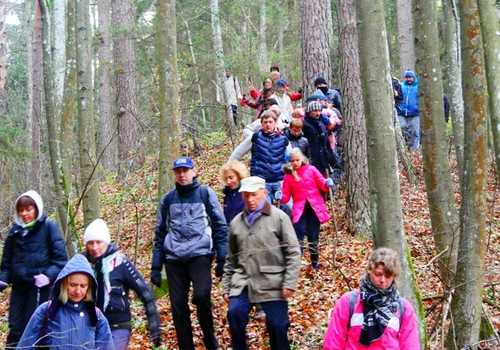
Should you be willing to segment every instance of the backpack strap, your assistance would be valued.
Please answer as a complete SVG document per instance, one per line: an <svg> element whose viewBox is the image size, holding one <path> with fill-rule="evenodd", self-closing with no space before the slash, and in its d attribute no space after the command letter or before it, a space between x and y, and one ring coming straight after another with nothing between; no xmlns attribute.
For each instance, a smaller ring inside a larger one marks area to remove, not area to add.
<svg viewBox="0 0 500 350"><path fill-rule="evenodd" d="M200 192L202 201L205 206L205 208L209 225L210 227L211 225L210 213L214 210L214 208L209 199L209 197L208 186L204 185L200 185Z"/></svg>

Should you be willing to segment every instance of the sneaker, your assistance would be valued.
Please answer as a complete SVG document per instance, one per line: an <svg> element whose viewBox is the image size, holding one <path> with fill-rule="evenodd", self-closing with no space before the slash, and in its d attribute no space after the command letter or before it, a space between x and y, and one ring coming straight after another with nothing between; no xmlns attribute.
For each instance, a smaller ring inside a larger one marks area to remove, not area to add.
<svg viewBox="0 0 500 350"><path fill-rule="evenodd" d="M311 265L313 269L318 270L322 267L321 266L319 263L312 263Z"/></svg>
<svg viewBox="0 0 500 350"><path fill-rule="evenodd" d="M258 311L257 311L254 316L255 319L264 320L266 319L266 315L264 311L262 310Z"/></svg>

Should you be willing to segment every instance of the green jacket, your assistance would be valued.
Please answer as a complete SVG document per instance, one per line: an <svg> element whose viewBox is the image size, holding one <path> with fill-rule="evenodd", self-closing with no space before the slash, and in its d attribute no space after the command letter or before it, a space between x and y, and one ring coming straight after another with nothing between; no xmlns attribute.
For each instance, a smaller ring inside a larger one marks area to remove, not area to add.
<svg viewBox="0 0 500 350"><path fill-rule="evenodd" d="M282 295L282 289L296 290L301 264L301 253L293 226L289 218L285 213L266 202L259 217L255 221L251 228L247 223L245 211L237 215L230 224L228 247L228 254L225 265L222 286L223 293L229 293L229 297L239 295L245 287L248 287L249 300L253 303L258 303L285 299Z"/></svg>

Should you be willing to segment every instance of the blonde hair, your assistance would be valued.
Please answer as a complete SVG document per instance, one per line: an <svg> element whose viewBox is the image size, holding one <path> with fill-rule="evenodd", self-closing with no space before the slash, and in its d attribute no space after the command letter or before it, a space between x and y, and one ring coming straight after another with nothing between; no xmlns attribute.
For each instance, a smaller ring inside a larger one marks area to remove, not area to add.
<svg viewBox="0 0 500 350"><path fill-rule="evenodd" d="M396 277L400 274L401 266L398 258L398 254L393 250L389 248L383 247L375 250L372 254L370 258L366 269L368 273L379 266L379 265L383 266L385 272L391 276Z"/></svg>
<svg viewBox="0 0 500 350"><path fill-rule="evenodd" d="M297 118L295 118L290 121L290 128L298 128L302 129L304 125L302 120Z"/></svg>
<svg viewBox="0 0 500 350"><path fill-rule="evenodd" d="M61 281L60 290L59 300L64 304L68 303L69 297L68 293L69 277L73 274L71 274L67 276ZM89 284L86 295L85 296L84 301L93 301L93 288L92 277L90 277L87 273L81 272L83 275L84 273L87 277L89 282ZM80 272L74 272L76 273L80 273Z"/></svg>
<svg viewBox="0 0 500 350"><path fill-rule="evenodd" d="M274 112L269 110L266 110L261 114L260 119L261 121L265 119L271 118L275 121L277 121L278 117Z"/></svg>
<svg viewBox="0 0 500 350"><path fill-rule="evenodd" d="M302 161L302 165L308 164L308 160L307 157L305 157L300 149L301 148L295 147L291 149L290 154L290 158L291 160L292 156L298 156ZM301 180L296 171L292 166L292 174L296 181L298 182Z"/></svg>
<svg viewBox="0 0 500 350"><path fill-rule="evenodd" d="M232 160L223 165L220 170L220 178L223 183L225 183L225 176L226 178L228 171L232 171L235 173L239 180L240 180L249 176L249 173L247 168L245 164L240 161L236 160Z"/></svg>

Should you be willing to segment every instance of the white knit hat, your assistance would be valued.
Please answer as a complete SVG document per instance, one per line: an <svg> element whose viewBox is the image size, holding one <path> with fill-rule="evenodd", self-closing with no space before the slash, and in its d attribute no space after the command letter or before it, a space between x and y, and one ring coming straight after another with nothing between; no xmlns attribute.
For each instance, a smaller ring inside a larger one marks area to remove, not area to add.
<svg viewBox="0 0 500 350"><path fill-rule="evenodd" d="M101 219L97 219L89 224L84 233L84 242L85 244L90 241L100 241L104 242L109 245L110 241L110 235L109 230L105 222Z"/></svg>

